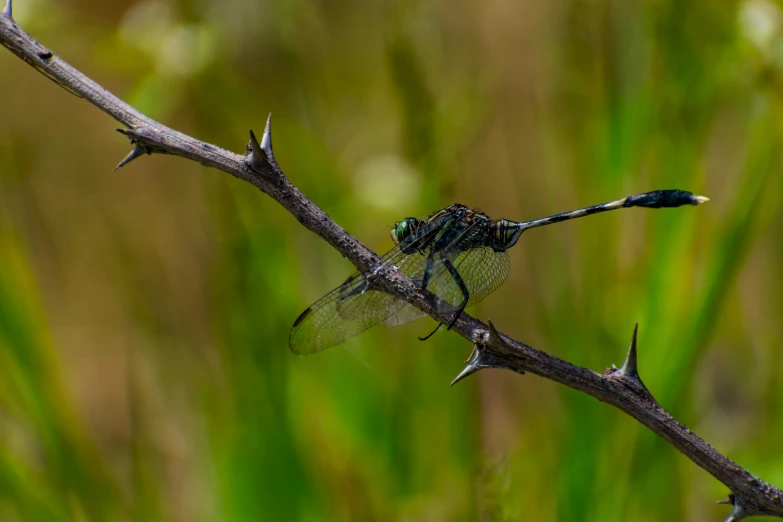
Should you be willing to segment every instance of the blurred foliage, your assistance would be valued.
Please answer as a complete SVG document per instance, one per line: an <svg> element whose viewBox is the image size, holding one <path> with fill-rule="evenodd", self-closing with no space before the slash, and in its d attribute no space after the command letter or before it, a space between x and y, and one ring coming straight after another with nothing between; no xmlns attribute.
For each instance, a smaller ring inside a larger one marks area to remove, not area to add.
<svg viewBox="0 0 783 522"><path fill-rule="evenodd" d="M390 248L389 226L406 215L421 216L456 201L511 219L528 219L658 188L682 188L712 197L706 206L666 211L624 210L529 232L512 252L512 274L507 283L473 312L533 346L597 371L621 361L635 321L640 322L640 366L645 382L663 405L726 454L767 480L783 486L779 449L783 422L783 321L781 146L783 142L783 10L772 0L481 2L430 0L391 2L348 0L73 2L16 0L15 17L33 35L104 86L168 125L226 148L242 151L250 128L261 129L269 110L275 114L275 155L293 182L351 233L379 252ZM490 370L449 389L471 346L444 331L425 344L415 339L432 327L425 320L394 329L374 328L345 345L312 357L297 358L287 350L288 329L301 310L353 271L341 257L253 187L180 159L148 156L113 174L109 172L129 149L109 118L41 77L7 51L0 54L0 408L0 520L303 520L541 520L586 521L719 520L727 511L711 502L727 493L720 484L630 418L584 395L537 378Z"/></svg>

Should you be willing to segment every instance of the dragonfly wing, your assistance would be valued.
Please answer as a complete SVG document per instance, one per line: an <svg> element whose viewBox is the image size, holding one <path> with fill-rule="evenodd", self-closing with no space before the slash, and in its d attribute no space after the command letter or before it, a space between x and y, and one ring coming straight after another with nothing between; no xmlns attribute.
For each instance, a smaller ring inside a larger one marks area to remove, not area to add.
<svg viewBox="0 0 783 522"><path fill-rule="evenodd" d="M369 328L387 320L406 305L389 294L370 288L369 279L372 273L357 273L340 286L323 297L303 312L295 322L289 336L289 346L293 352L302 355L315 353L344 342ZM397 245L383 256L381 266L392 266L416 281L421 282L429 250L428 246L434 243L452 217L445 216L426 224L426 228L409 243Z"/></svg>
<svg viewBox="0 0 783 522"><path fill-rule="evenodd" d="M497 252L489 247L484 247L480 256L477 252L469 256L470 252L466 253L465 257L457 260L455 266L469 289L470 297L467 306L475 305L496 290L508 277L510 270L510 261L507 251Z"/></svg>
<svg viewBox="0 0 783 522"><path fill-rule="evenodd" d="M409 304L405 304L401 309L385 320L384 324L388 327L392 327L408 323L428 316L427 314L415 307Z"/></svg>
<svg viewBox="0 0 783 522"><path fill-rule="evenodd" d="M471 249L446 258L452 263L463 280L470 296L467 306L473 306L497 289L505 280L509 274L510 264L509 258L506 252L496 252L488 247ZM440 310L445 313L453 312L463 299L463 292L440 259L435 264L434 274L427 288L452 307ZM385 321L386 326L395 326L413 321L428 316L424 312L410 305L406 304ZM422 273L424 265L420 266Z"/></svg>
<svg viewBox="0 0 783 522"><path fill-rule="evenodd" d="M509 275L510 263L507 252L497 252L489 247L467 249L444 257L453 265L468 290L469 298L467 306L475 305L499 287ZM452 310L442 310L442 312L454 311L465 298L462 290L443 262L439 261L427 289L439 296L442 300L451 305Z"/></svg>
<svg viewBox="0 0 783 522"><path fill-rule="evenodd" d="M312 305L299 316L291 330L289 338L289 346L293 352L301 355L312 354L342 343L371 327L383 322L405 304L388 294L367 288L368 282L365 274L360 274L329 293Z"/></svg>

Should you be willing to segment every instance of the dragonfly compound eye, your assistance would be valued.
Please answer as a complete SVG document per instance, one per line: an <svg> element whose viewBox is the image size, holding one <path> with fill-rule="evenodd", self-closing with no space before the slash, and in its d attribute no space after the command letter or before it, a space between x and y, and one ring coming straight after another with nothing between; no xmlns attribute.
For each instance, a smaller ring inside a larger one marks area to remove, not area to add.
<svg viewBox="0 0 783 522"><path fill-rule="evenodd" d="M400 243L406 240L415 230L418 224L418 219L410 217L408 217L397 223L395 225L391 232L392 239L396 243Z"/></svg>

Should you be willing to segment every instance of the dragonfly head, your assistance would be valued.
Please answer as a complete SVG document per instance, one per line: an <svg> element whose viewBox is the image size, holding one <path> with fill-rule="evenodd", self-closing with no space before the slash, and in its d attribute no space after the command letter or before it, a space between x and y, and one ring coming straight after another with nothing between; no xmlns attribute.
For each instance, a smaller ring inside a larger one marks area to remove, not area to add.
<svg viewBox="0 0 783 522"><path fill-rule="evenodd" d="M398 244L403 242L418 228L419 220L412 217L408 217L395 224L391 231L391 237L395 244Z"/></svg>
<svg viewBox="0 0 783 522"><path fill-rule="evenodd" d="M524 228L519 227L520 223L513 221L504 219L500 219L492 225L492 230L494 243L493 247L497 250L504 251L514 246L517 242Z"/></svg>

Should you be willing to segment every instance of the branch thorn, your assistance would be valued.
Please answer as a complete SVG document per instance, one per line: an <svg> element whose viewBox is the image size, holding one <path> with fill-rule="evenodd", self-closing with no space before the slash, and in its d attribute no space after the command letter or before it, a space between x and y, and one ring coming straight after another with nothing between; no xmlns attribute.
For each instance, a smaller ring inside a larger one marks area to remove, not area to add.
<svg viewBox="0 0 783 522"><path fill-rule="evenodd" d="M606 370L605 374L613 375L617 377L625 377L625 385L630 385L635 391L651 400L655 400L641 379L638 370L637 343L638 321L634 328L631 341L626 358L622 366L618 369L613 363L611 368Z"/></svg>
<svg viewBox="0 0 783 522"><path fill-rule="evenodd" d="M481 362L481 357L482 347L479 341L473 345L473 349L465 362L465 366L454 379L449 386L453 386L466 377L475 373L485 367Z"/></svg>
<svg viewBox="0 0 783 522"><path fill-rule="evenodd" d="M271 119L272 115L270 111L267 120L261 142L261 148L264 152L270 162L276 163L273 152L272 146L271 123Z"/></svg>
<svg viewBox="0 0 783 522"><path fill-rule="evenodd" d="M6 0L5 6L4 7L2 13L10 18L13 18L12 13L12 0Z"/></svg>
<svg viewBox="0 0 783 522"><path fill-rule="evenodd" d="M489 328L488 338L485 346L491 351L498 354L503 355L515 354L506 341L502 339L502 338L491 320L488 320Z"/></svg>
<svg viewBox="0 0 783 522"><path fill-rule="evenodd" d="M456 377L451 382L450 386L453 386L463 379L469 375L472 375L481 369L482 367L476 364L478 357L476 357L472 362L468 363Z"/></svg>
<svg viewBox="0 0 783 522"><path fill-rule="evenodd" d="M250 140L251 154L250 163L255 167L259 169L262 163L264 154L258 141L255 136L254 132L250 129Z"/></svg>
<svg viewBox="0 0 783 522"><path fill-rule="evenodd" d="M149 152L137 142L134 146L130 153L112 170L116 171L129 163L135 159Z"/></svg>
<svg viewBox="0 0 783 522"><path fill-rule="evenodd" d="M638 323L637 321L634 328L632 338L626 359L623 365L619 370L622 375L636 380L641 381L638 371L637 360L637 343Z"/></svg>
<svg viewBox="0 0 783 522"><path fill-rule="evenodd" d="M728 499L719 500L715 503L720 504L725 504L732 505L733 509L732 513L728 515L724 522L738 522L750 515L746 510L739 500L734 494L730 494Z"/></svg>
<svg viewBox="0 0 783 522"><path fill-rule="evenodd" d="M260 171L265 163L276 163L273 153L272 147L271 126L271 112L267 120L260 144L252 130L250 132L250 157L249 162L252 167Z"/></svg>
<svg viewBox="0 0 783 522"><path fill-rule="evenodd" d="M491 320L488 320L489 331L481 334L476 342L463 370L458 374L452 382L451 386L484 368L499 367L504 367L497 362L508 355L519 356L500 335ZM514 370L523 375L525 372L518 369Z"/></svg>

